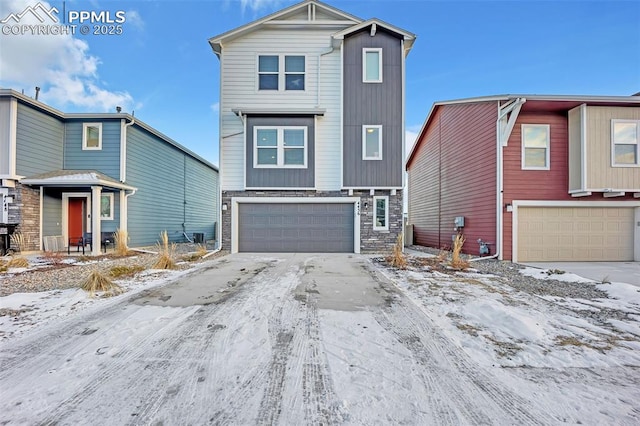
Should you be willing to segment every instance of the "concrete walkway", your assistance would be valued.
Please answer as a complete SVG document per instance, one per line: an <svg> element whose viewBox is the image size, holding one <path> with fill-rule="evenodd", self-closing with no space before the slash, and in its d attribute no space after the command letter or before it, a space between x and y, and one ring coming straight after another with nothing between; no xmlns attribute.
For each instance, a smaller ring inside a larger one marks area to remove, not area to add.
<svg viewBox="0 0 640 426"><path fill-rule="evenodd" d="M640 287L640 262L536 262L532 263L525 263L525 265L543 269L557 269L572 273L590 279L597 281L619 282L631 284Z"/></svg>

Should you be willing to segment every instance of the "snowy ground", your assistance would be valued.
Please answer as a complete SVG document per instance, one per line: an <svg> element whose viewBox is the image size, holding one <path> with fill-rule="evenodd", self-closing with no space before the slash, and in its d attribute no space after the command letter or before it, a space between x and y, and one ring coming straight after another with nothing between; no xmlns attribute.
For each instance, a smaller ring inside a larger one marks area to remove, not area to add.
<svg viewBox="0 0 640 426"><path fill-rule="evenodd" d="M595 284L608 298L588 300L533 295L515 290L504 278L476 273L445 274L424 269L394 270L362 255L229 255L184 272L148 272L145 278L123 283L130 291L111 299L89 299L80 289L0 297L0 309L10 309L15 316L0 316L0 331L6 336L0 343L0 424L22 424L430 424L637 424L640 414L640 289L623 283ZM522 273L547 278L581 281L570 273L552 277L532 268Z"/></svg>

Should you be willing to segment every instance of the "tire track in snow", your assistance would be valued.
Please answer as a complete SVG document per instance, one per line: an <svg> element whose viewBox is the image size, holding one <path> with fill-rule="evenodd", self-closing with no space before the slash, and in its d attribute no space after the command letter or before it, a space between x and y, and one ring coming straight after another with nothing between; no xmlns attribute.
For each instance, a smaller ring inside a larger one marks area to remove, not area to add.
<svg viewBox="0 0 640 426"><path fill-rule="evenodd" d="M439 332L420 308L404 297L397 296L381 310L376 312L374 316L381 326L396 336L397 340L411 352L416 360L425 370L418 373L429 389L437 390L450 403L437 407L436 413L448 415L440 420L449 423L464 423L483 424L499 422L505 424L515 421L519 424L543 424L557 422L545 413L532 407L532 404L512 391L505 389L503 384L495 384L493 379L479 370L477 365L469 361L464 353Z"/></svg>

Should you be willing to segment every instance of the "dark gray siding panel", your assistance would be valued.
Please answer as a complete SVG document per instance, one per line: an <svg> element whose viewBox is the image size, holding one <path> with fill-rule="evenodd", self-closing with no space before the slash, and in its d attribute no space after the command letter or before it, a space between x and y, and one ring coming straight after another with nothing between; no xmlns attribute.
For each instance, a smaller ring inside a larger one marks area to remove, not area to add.
<svg viewBox="0 0 640 426"><path fill-rule="evenodd" d="M114 120L102 121L102 150L82 150L82 138L83 122L97 122L89 120L75 120L67 122L66 127L66 132L64 158L64 168L70 170L85 170L87 169L96 170L116 179L120 178L119 170L120 162L120 134L121 124L120 120Z"/></svg>
<svg viewBox="0 0 640 426"><path fill-rule="evenodd" d="M239 208L239 251L244 252L354 252L354 204L330 203L272 203L258 204L240 203Z"/></svg>
<svg viewBox="0 0 640 426"><path fill-rule="evenodd" d="M183 232L204 232L207 239L212 238L214 225L218 210L216 203L217 181L217 172L156 137L132 125L128 130L127 153L127 183L139 189L128 201L128 230L132 246L141 246L152 245L159 240L159 233L166 230L171 241L184 241Z"/></svg>
<svg viewBox="0 0 640 426"><path fill-rule="evenodd" d="M42 112L18 103L17 129L16 134L17 148L16 171L18 175L29 176L63 168L63 145L64 125L60 120Z"/></svg>
<svg viewBox="0 0 640 426"><path fill-rule="evenodd" d="M246 167L246 186L250 188L314 188L315 152L315 141L314 136L315 130L313 117L249 117L247 124ZM307 126L308 149L307 150L307 169L266 169L253 167L253 144L254 126Z"/></svg>
<svg viewBox="0 0 640 426"><path fill-rule="evenodd" d="M372 38L368 29L345 38L344 51L344 106L343 183L345 187L402 186L402 141L403 137L402 106L402 56L401 41L396 37L379 29ZM362 160L362 125L383 125L383 147L382 160ZM382 48L383 68L383 83L362 83L362 48Z"/></svg>
<svg viewBox="0 0 640 426"><path fill-rule="evenodd" d="M48 188L45 188L43 199L43 225L42 236L49 236L62 235L62 195L60 190Z"/></svg>

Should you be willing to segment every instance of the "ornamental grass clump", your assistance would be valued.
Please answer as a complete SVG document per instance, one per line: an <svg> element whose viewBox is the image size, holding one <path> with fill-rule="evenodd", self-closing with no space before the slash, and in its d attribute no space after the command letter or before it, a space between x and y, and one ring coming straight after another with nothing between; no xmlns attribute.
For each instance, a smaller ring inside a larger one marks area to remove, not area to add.
<svg viewBox="0 0 640 426"><path fill-rule="evenodd" d="M114 278L131 277L140 272L144 271L145 267L141 265L128 266L124 265L113 266L109 271L109 275Z"/></svg>
<svg viewBox="0 0 640 426"><path fill-rule="evenodd" d="M97 293L102 292L108 297L123 293L125 291L122 287L115 283L106 275L98 269L93 269L81 285L81 288L89 293L90 297L94 297Z"/></svg>
<svg viewBox="0 0 640 426"><path fill-rule="evenodd" d="M29 267L29 263L27 259L25 257L21 256L16 256L10 258L6 265L7 268L27 268Z"/></svg>
<svg viewBox="0 0 640 426"><path fill-rule="evenodd" d="M461 258L461 253L465 240L464 236L461 234L457 234L453 242L452 258L449 264L452 268L457 269L465 269L469 267L470 263L465 259Z"/></svg>
<svg viewBox="0 0 640 426"><path fill-rule="evenodd" d="M393 267L400 269L406 269L407 265L407 261L406 257L403 252L403 243L402 234L398 235L398 236L391 255L387 257L387 262Z"/></svg>
<svg viewBox="0 0 640 426"><path fill-rule="evenodd" d="M156 248L158 252L158 257L153 265L153 269L175 269L176 267L175 257L176 247L175 243L169 244L168 235L166 231L160 232L161 242L156 243Z"/></svg>
<svg viewBox="0 0 640 426"><path fill-rule="evenodd" d="M12 247L16 247L20 253L25 252L28 242L27 238L20 232L17 232L11 235L10 234L11 245Z"/></svg>
<svg viewBox="0 0 640 426"><path fill-rule="evenodd" d="M114 238L115 254L118 256L128 256L128 232L122 229L117 229L114 234Z"/></svg>

